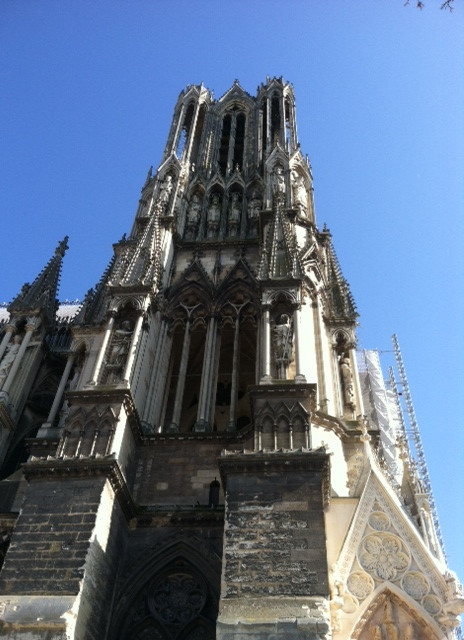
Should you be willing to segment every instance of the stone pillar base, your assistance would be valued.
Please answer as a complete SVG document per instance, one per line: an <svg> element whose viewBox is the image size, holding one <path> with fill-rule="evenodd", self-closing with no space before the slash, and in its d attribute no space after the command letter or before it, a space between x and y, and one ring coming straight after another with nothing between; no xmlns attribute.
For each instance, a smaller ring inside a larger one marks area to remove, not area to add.
<svg viewBox="0 0 464 640"><path fill-rule="evenodd" d="M311 597L287 598L268 598L235 598L227 602L222 602L217 624L217 640L244 640L248 639L259 640L323 640L330 637L330 617L328 613L328 599Z"/></svg>
<svg viewBox="0 0 464 640"><path fill-rule="evenodd" d="M0 637L7 631L7 638L14 640L30 640L34 638L47 638L47 640L65 640L74 637L75 616L72 611L76 601L77 596L73 595L57 596L38 596L26 595L22 596L0 595Z"/></svg>

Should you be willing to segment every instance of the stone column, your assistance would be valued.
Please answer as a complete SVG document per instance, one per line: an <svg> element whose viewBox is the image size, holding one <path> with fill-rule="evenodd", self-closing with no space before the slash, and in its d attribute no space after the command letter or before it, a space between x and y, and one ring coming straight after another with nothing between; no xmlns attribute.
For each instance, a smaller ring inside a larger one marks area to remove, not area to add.
<svg viewBox="0 0 464 640"><path fill-rule="evenodd" d="M140 311L132 336L131 342L123 376L123 382L129 382L130 377L132 369L136 355L139 341L142 330L144 317L142 311Z"/></svg>
<svg viewBox="0 0 464 640"><path fill-rule="evenodd" d="M199 109L200 105L198 100L195 105L195 108L189 135L189 139L187 142L188 146L186 155L185 157L189 159L190 163L190 155L195 135L195 131L198 117Z"/></svg>
<svg viewBox="0 0 464 640"><path fill-rule="evenodd" d="M262 348L262 374L261 382L271 382L271 376L270 341L271 330L270 325L270 310L268 306L263 307L262 324L262 340L261 344Z"/></svg>
<svg viewBox="0 0 464 640"><path fill-rule="evenodd" d="M162 409L167 376L169 370L168 351L169 338L168 337L168 324L163 319L162 326L162 331L158 345L157 353L155 359L154 369L156 368L151 401L147 420L156 427L160 427L160 416Z"/></svg>
<svg viewBox="0 0 464 640"><path fill-rule="evenodd" d="M281 128L280 135L280 143L283 149L286 149L289 154L290 152L290 148L287 149L286 131L285 107L285 98L282 92L280 97L279 104L280 115L281 125L280 130Z"/></svg>
<svg viewBox="0 0 464 640"><path fill-rule="evenodd" d="M270 97L268 94L266 97L266 133L265 131L266 139L266 144L265 142L266 149L265 160L270 155L271 151L271 143L272 145L271 136L271 102Z"/></svg>
<svg viewBox="0 0 464 640"><path fill-rule="evenodd" d="M183 305L180 305L186 310L187 314L182 351L177 384L174 403L173 416L168 431L171 432L179 432L179 424L182 410L182 406L185 384L189 353L190 341L190 322L191 314L198 305L189 308Z"/></svg>
<svg viewBox="0 0 464 640"><path fill-rule="evenodd" d="M103 340L96 362L93 376L90 383L94 385L98 383L98 379L101 371L105 354L112 332L114 325L114 311L108 321Z"/></svg>
<svg viewBox="0 0 464 640"><path fill-rule="evenodd" d="M73 352L68 355L66 364L51 408L48 415L47 420L41 427L38 437L44 436L45 434L40 433L41 431L52 427L58 410L61 404L63 396L75 358L76 354Z"/></svg>
<svg viewBox="0 0 464 640"><path fill-rule="evenodd" d="M185 112L185 104L182 104L180 111L176 129L173 140L172 145L171 151L172 153L176 153L178 144L179 142L179 137L183 134L181 134L183 122L183 120Z"/></svg>
<svg viewBox="0 0 464 640"><path fill-rule="evenodd" d="M14 361L13 362L10 370L2 388L2 393L8 393L14 379L16 373L20 365L28 345L35 331L40 325L41 320L37 317L27 317L27 323L25 327L26 332Z"/></svg>
<svg viewBox="0 0 464 640"><path fill-rule="evenodd" d="M300 332L300 308L295 308L293 316L294 339L295 361L295 382L306 382L306 378L302 370L301 355ZM312 339L312 333L309 338Z"/></svg>
<svg viewBox="0 0 464 640"><path fill-rule="evenodd" d="M5 329L5 333L2 340L0 344L0 362L10 341L12 336L16 333L16 326L12 324L8 324Z"/></svg>
<svg viewBox="0 0 464 640"><path fill-rule="evenodd" d="M228 431L235 431L236 429L237 392L239 371L239 360L240 356L239 351L239 340L240 316L239 316L242 305L240 308L236 309L236 314L234 338L233 351L232 373L231 390L231 399L229 419L228 427Z"/></svg>
<svg viewBox="0 0 464 640"><path fill-rule="evenodd" d="M350 357L352 365L354 388L355 386L355 397L356 409L357 415L364 415L364 405L362 396L362 392L360 384L358 367L357 363L356 350L354 346L350 351Z"/></svg>
<svg viewBox="0 0 464 640"><path fill-rule="evenodd" d="M159 368L159 364L160 349L165 327L164 321L160 321L160 313L158 310L155 315L155 327L158 327L155 334L154 355L148 391L143 413L143 421L150 422L152 406L153 406L154 394L154 388Z"/></svg>
<svg viewBox="0 0 464 640"><path fill-rule="evenodd" d="M199 432L211 430L210 419L210 401L212 380L214 372L216 334L216 319L211 315L207 329L203 362L201 382L199 397L197 417L194 430Z"/></svg>

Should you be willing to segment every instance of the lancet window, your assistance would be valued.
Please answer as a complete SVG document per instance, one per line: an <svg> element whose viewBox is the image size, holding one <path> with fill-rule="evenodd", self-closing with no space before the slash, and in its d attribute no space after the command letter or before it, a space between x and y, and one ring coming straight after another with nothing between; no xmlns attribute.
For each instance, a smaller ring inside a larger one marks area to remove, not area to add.
<svg viewBox="0 0 464 640"><path fill-rule="evenodd" d="M223 117L218 159L218 163L221 174L224 176L235 170L243 170L245 145L246 115L236 106L234 106L231 112L227 114Z"/></svg>
<svg viewBox="0 0 464 640"><path fill-rule="evenodd" d="M194 112L194 103L190 102L185 113L179 134L178 135L178 140L176 148L176 154L178 158L181 158L187 146L188 141L193 120Z"/></svg>
<svg viewBox="0 0 464 640"><path fill-rule="evenodd" d="M232 117L228 114L223 118L221 138L219 152L219 158L218 162L220 171L222 175L226 175L227 170L227 166L229 145Z"/></svg>
<svg viewBox="0 0 464 640"><path fill-rule="evenodd" d="M241 428L250 422L250 406L247 394L247 387L256 383L256 355L257 333L255 308L250 299L240 295L232 295L217 304L214 312L214 306L201 303L192 297L186 302L180 303L174 311L172 334L172 344L167 381L165 404L162 418L163 430L171 433L184 432L231 431Z"/></svg>
<svg viewBox="0 0 464 640"><path fill-rule="evenodd" d="M292 141L292 128L291 107L290 102L287 97L284 102L285 114L285 129L286 147L288 152L291 151L293 146Z"/></svg>
<svg viewBox="0 0 464 640"><path fill-rule="evenodd" d="M281 131L281 117L279 99L278 94L273 94L271 102L271 139L273 148L280 141Z"/></svg>

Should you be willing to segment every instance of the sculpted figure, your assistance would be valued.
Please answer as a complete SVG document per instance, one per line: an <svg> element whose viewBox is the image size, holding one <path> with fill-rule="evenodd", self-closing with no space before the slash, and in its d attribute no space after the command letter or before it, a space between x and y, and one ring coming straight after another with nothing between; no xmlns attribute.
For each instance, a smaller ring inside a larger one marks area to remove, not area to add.
<svg viewBox="0 0 464 640"><path fill-rule="evenodd" d="M219 196L216 194L214 194L211 199L208 209L207 216L207 220L208 236L211 237L218 231L221 212L221 202Z"/></svg>
<svg viewBox="0 0 464 640"><path fill-rule="evenodd" d="M346 405L351 407L353 404L354 396L353 383L353 379L350 360L348 353L343 353L340 358L340 369L344 393L344 400Z"/></svg>
<svg viewBox="0 0 464 640"><path fill-rule="evenodd" d="M250 221L257 220L259 216L259 212L262 207L262 201L260 197L258 192L254 191L250 200L248 204L248 217Z"/></svg>
<svg viewBox="0 0 464 640"><path fill-rule="evenodd" d="M133 330L131 322L126 320L121 323L120 328L115 330L113 335L106 367L107 376L106 383L113 384L119 382L122 378L124 365L125 365L130 346L131 338Z"/></svg>
<svg viewBox="0 0 464 640"><path fill-rule="evenodd" d="M298 207L300 215L306 215L307 209L307 194L305 185L303 177L296 171L292 171L293 183L293 191L294 203L297 209Z"/></svg>
<svg viewBox="0 0 464 640"><path fill-rule="evenodd" d="M168 174L165 179L161 186L160 190L159 201L163 210L164 210L168 207L170 197L173 187L172 180L172 176Z"/></svg>
<svg viewBox="0 0 464 640"><path fill-rule="evenodd" d="M283 169L281 165L276 165L273 172L271 180L272 191L275 197L280 200L284 200L283 199L285 192L285 179Z"/></svg>
<svg viewBox="0 0 464 640"><path fill-rule="evenodd" d="M132 327L130 321L126 320L121 323L121 328L116 330L115 329L112 345L109 363L115 365L124 365L129 349L130 343L130 338L132 334Z"/></svg>
<svg viewBox="0 0 464 640"><path fill-rule="evenodd" d="M194 194L190 203L188 210L187 217L187 221L190 226L196 226L198 223L200 217L201 207L200 197L196 194Z"/></svg>
<svg viewBox="0 0 464 640"><path fill-rule="evenodd" d="M382 640L382 631L380 626L378 625L376 625L372 627L372 639L375 640Z"/></svg>
<svg viewBox="0 0 464 640"><path fill-rule="evenodd" d="M2 381L6 378L11 367L18 353L22 339L20 335L15 335L13 341L13 342L9 344L7 348L4 356L0 364L0 381Z"/></svg>
<svg viewBox="0 0 464 640"><path fill-rule="evenodd" d="M231 235L236 235L238 227L239 227L241 210L241 203L238 192L232 193L231 201L229 207L229 214L228 218L229 226L229 230Z"/></svg>
<svg viewBox="0 0 464 640"><path fill-rule="evenodd" d="M286 379L288 366L292 358L292 339L293 341L292 328L290 318L287 314L282 314L273 329L273 343L276 366L279 379Z"/></svg>

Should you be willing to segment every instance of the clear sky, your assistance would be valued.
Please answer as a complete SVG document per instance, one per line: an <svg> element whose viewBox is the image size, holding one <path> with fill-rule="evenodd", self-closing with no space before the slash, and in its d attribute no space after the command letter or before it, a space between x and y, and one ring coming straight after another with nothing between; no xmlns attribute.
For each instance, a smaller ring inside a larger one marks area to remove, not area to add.
<svg viewBox="0 0 464 640"><path fill-rule="evenodd" d="M237 78L251 95L267 76L282 76L293 83L296 92L299 141L312 162L318 225L326 222L333 234L336 251L360 311L360 346L390 351L390 334L397 332L402 349L451 567L464 579L463 533L464 529L463 419L464 393L464 221L464 1L456 0L454 13L439 10L440 0L426 0L422 12L400 0L227 0L0 0L0 201L1 205L0 300L10 301L24 282L33 280L63 236L70 235L60 291L60 300L80 298L99 278L112 254L112 244L129 230L148 168L160 161L177 96L186 85L203 82L219 98Z"/></svg>

